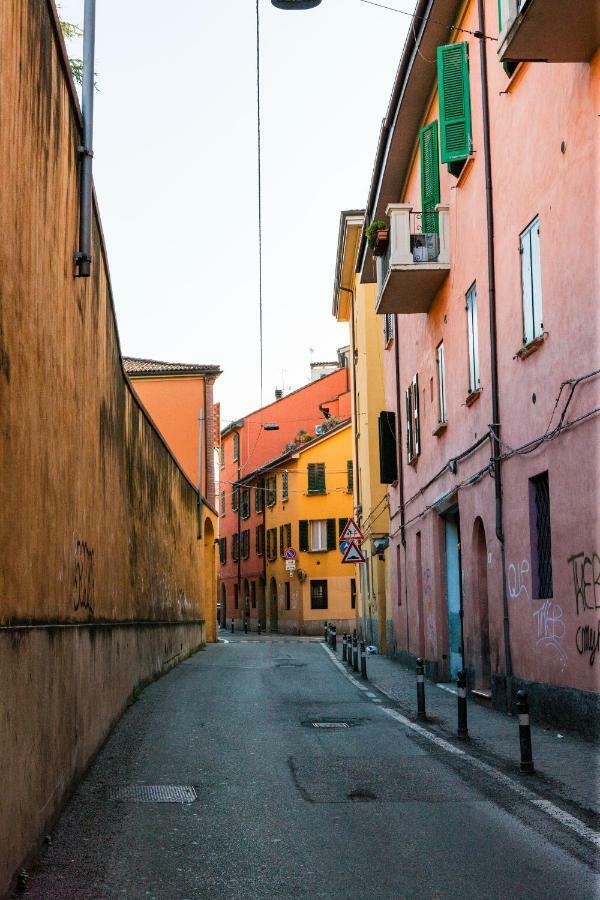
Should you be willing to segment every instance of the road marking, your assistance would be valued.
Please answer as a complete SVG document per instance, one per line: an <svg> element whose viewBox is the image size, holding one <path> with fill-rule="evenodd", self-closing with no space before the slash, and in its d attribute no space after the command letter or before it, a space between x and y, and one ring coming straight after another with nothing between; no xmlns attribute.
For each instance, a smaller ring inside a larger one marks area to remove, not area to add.
<svg viewBox="0 0 600 900"><path fill-rule="evenodd" d="M437 683L435 686L441 689L457 696L457 690L453 688L448 685Z"/></svg>
<svg viewBox="0 0 600 900"><path fill-rule="evenodd" d="M600 834L569 813L549 801L538 797L535 793L493 767L452 744L448 741L432 733L395 710L380 705L382 712L419 735L452 755L460 757L466 762L511 790L520 797L584 839L600 849ZM334 664L350 682L363 691L368 690L348 673L326 644L321 644ZM386 690L377 688L391 699L395 700L392 694Z"/></svg>

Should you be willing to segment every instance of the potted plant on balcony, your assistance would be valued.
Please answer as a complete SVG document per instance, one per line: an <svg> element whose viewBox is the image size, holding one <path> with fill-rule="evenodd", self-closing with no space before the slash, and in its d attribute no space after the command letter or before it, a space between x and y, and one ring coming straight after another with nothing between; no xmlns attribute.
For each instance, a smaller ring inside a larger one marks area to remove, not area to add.
<svg viewBox="0 0 600 900"><path fill-rule="evenodd" d="M366 229L365 234L369 245L372 251L375 256L382 256L385 254L389 240L389 227L386 221L378 220L374 220Z"/></svg>

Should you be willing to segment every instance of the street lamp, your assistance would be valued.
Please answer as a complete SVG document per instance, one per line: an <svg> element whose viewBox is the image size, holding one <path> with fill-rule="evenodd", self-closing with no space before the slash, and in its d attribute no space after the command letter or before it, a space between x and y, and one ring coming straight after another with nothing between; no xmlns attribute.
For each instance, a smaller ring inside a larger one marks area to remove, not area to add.
<svg viewBox="0 0 600 900"><path fill-rule="evenodd" d="M271 0L272 4L279 9L288 10L304 10L313 8L320 4L321 0Z"/></svg>

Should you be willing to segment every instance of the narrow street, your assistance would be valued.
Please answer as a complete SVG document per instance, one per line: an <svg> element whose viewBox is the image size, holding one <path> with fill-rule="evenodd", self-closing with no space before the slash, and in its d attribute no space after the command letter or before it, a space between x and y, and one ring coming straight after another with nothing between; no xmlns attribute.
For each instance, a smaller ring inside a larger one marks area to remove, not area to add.
<svg viewBox="0 0 600 900"><path fill-rule="evenodd" d="M321 641L278 637L245 640L238 634L197 654L148 687L122 718L68 805L28 886L27 896L37 900L122 897L168 899L261 897L478 898L591 898L596 896L592 845L501 782L487 776L391 715L395 704L371 688L362 691L342 673ZM192 787L191 802L138 802L126 793L132 786Z"/></svg>

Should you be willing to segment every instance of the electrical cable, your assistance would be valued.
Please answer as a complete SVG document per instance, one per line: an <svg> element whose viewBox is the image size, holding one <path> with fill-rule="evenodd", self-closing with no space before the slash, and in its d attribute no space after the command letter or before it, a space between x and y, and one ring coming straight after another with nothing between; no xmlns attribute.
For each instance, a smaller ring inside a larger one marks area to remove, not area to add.
<svg viewBox="0 0 600 900"><path fill-rule="evenodd" d="M493 41L498 41L498 37L484 34L479 31L474 31L454 25L449 25L438 20L432 19L427 19L431 22L454 32L460 32L469 34L479 39L484 38ZM360 0L358 1L369 5L398 13L409 17L413 20L419 20L424 21L429 17L421 16L381 3L370 0Z"/></svg>

